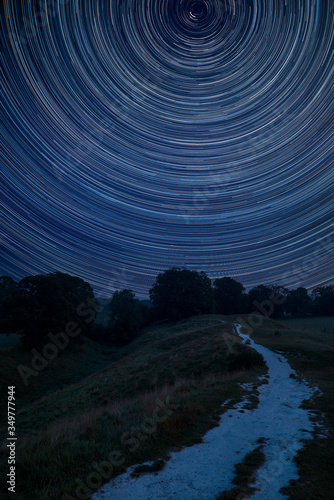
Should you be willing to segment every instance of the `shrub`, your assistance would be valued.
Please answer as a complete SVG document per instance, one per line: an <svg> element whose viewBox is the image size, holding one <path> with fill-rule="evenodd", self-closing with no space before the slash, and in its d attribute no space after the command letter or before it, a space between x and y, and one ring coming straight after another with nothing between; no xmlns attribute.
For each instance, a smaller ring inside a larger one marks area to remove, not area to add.
<svg viewBox="0 0 334 500"><path fill-rule="evenodd" d="M265 361L262 355L255 350L251 348L244 346L239 346L242 348L239 352L230 354L228 358L228 370L230 371L249 370L256 367L260 367L265 366Z"/></svg>

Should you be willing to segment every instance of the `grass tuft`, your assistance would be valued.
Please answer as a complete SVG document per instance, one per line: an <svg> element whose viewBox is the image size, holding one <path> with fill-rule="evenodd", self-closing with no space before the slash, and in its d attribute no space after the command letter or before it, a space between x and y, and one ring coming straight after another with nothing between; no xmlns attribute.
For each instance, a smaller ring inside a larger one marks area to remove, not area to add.
<svg viewBox="0 0 334 500"><path fill-rule="evenodd" d="M223 491L217 498L217 500L235 500L250 497L257 489L250 485L255 481L255 472L265 461L265 456L262 450L263 446L259 446L251 452L247 454L242 462L235 465L235 469L236 475L232 481L232 483L236 486L230 490Z"/></svg>
<svg viewBox="0 0 334 500"><path fill-rule="evenodd" d="M131 473L131 477L138 477L143 474L146 473L150 473L157 472L163 469L166 463L165 460L159 459L160 460L156 460L152 465L144 464L140 465L135 468Z"/></svg>

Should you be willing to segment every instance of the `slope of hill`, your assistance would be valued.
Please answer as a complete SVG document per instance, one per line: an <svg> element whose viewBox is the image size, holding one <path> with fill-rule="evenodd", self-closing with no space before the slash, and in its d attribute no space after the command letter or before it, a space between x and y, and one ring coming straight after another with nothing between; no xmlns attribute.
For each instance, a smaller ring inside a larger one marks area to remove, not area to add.
<svg viewBox="0 0 334 500"><path fill-rule="evenodd" d="M19 364L30 365L32 356L15 346L1 349L1 394L6 395L8 385L16 385L17 473L17 500L89 498L100 485L100 477L105 482L122 473L130 466L152 460L151 470L157 470L163 466L170 453L184 446L200 442L207 431L217 425L220 415L231 410L249 392L247 388L252 387L251 406L255 408L258 402L259 377L267 372L263 363L233 332L232 322L245 323L248 334L258 343L283 354L298 374L320 388L321 393L311 400L304 402L304 407L313 411L315 421L326 425L328 432L326 439L318 432L297 454L299 477L283 490L292 500L303 498L334 499L334 483L332 477L334 462L334 425L333 388L334 318L292 320L279 322L253 317L249 327L249 316L232 316L208 315L195 317L172 324L155 325L144 329L132 343L121 348L100 345L86 339L83 345L66 349L35 377L30 377L28 386L24 386L17 371ZM4 441L1 452L1 478L6 478L8 451ZM1 479L0 491L7 491L6 479ZM7 436L7 423L3 421L1 436ZM6 397L2 397L3 415L6 410Z"/></svg>
<svg viewBox="0 0 334 500"><path fill-rule="evenodd" d="M78 487L84 488L85 482L96 465L106 460L113 451L116 457L112 475L118 475L130 465L167 456L172 449L199 442L207 430L216 425L220 414L239 401L247 391L240 384L244 382L257 382L257 377L266 372L262 357L257 356L235 336L231 325L221 322L222 317L211 315L191 318L185 321L146 328L136 340L122 349L103 348L90 341L76 351L66 351L36 377L32 378L28 387L20 389L17 399L18 409L16 423L18 441L17 445L18 499L59 499L65 492L74 494ZM12 348L10 362L6 353L1 353L7 368L3 391L13 378L19 384L16 370L18 363L28 363L28 354ZM1 454L2 464L5 469L7 449L3 446ZM256 390L254 386L253 404L257 405ZM36 399L38 385L41 398ZM1 487L4 492L6 487L4 479ZM228 405L222 410L221 405L227 401ZM98 371L93 372L94 363Z"/></svg>

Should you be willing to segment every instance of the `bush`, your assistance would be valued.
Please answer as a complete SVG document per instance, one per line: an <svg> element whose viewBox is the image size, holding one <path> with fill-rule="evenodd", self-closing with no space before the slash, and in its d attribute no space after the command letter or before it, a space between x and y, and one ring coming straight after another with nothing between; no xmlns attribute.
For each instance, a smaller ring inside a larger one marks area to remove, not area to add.
<svg viewBox="0 0 334 500"><path fill-rule="evenodd" d="M265 366L265 361L262 355L255 350L251 348L244 346L239 346L242 348L239 352L230 354L228 358L228 370L230 371L249 370L256 367L260 367Z"/></svg>

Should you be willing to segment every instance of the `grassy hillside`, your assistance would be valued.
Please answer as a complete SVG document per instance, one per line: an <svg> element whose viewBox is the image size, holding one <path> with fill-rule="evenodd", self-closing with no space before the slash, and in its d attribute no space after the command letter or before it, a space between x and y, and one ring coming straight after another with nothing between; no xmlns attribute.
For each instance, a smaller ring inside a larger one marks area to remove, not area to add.
<svg viewBox="0 0 334 500"><path fill-rule="evenodd" d="M15 385L16 389L17 403L18 408L21 409L35 401L68 385L90 375L98 370L107 366L114 360L118 359L128 352L129 347L116 349L107 345L103 346L88 339L81 345L69 345L60 356L49 362L45 369L40 371L37 376L30 375L27 379L27 386L18 372L18 366L24 366L32 370L33 353L22 350L15 334L7 336L0 334L0 345L5 347L0 348L0 373L1 395L5 395L8 386ZM3 396L0 400L0 412L6 412L7 400Z"/></svg>
<svg viewBox="0 0 334 500"><path fill-rule="evenodd" d="M247 346L241 345L239 337L234 335L232 326L221 322L222 316L209 315L191 318L174 324L159 325L144 329L136 340L122 348L100 346L90 341L72 350L68 348L36 377L30 377L28 387L24 386L17 372L18 364L31 364L31 353L24 353L16 347L1 351L1 395L6 394L8 385L16 385L17 409L17 500L59 500L65 492L86 499L101 483L122 472L130 465L149 460L167 459L170 450L201 441L202 436L217 423L219 415L241 399L245 392L239 383L254 382L254 396L256 392L257 377L265 372L261 357ZM7 449L1 451L1 463L5 472ZM6 480L2 479L1 491L6 491ZM6 424L0 434L6 435ZM160 460L153 467L163 466ZM221 404L229 402L222 410ZM3 410L6 401L2 398Z"/></svg>
<svg viewBox="0 0 334 500"><path fill-rule="evenodd" d="M320 389L323 394L318 395L310 402L305 402L304 406L319 415L314 419L328 428L328 436L325 440L320 433L316 433L313 440L306 445L298 454L296 462L299 469L300 479L284 490L291 500L298 500L306 498L330 500L334 498L334 482L333 478L334 462L334 327L334 317L317 317L286 320L277 322L265 319L260 327L253 327L251 337L256 341L274 350L282 351L298 374ZM241 317L246 323L250 320L246 315ZM256 322L254 317L252 325Z"/></svg>

